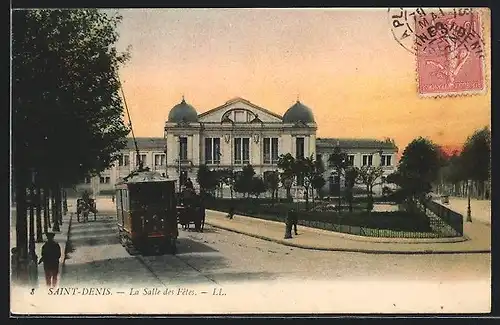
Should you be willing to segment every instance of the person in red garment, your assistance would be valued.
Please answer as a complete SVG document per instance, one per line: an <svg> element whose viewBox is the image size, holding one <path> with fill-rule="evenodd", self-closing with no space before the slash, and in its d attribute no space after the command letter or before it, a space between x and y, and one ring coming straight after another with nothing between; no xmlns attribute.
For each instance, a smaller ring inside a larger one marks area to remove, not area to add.
<svg viewBox="0 0 500 325"><path fill-rule="evenodd" d="M54 239L55 233L46 233L47 241L42 248L42 252L40 260L38 264L44 262L44 267L46 282L47 286L51 287L55 287L57 284L57 279L59 268L59 262L61 255L61 251L60 246Z"/></svg>

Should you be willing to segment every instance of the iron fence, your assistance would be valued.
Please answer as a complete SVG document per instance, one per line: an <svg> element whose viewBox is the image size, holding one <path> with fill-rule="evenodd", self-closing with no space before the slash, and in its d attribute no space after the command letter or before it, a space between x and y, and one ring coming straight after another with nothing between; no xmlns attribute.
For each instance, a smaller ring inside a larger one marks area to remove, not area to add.
<svg viewBox="0 0 500 325"><path fill-rule="evenodd" d="M440 204L431 200L423 200L419 203L424 209L424 210L430 218L431 226L434 227L435 231L440 232L448 236L463 236L463 216L459 213L456 212Z"/></svg>

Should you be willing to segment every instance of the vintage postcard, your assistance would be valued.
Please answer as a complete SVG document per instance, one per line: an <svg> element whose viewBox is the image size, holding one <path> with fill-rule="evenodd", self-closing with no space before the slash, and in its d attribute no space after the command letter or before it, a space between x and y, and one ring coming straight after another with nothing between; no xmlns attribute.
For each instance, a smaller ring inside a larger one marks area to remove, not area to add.
<svg viewBox="0 0 500 325"><path fill-rule="evenodd" d="M10 261L11 279L10 311L13 317L40 315L128 315L347 314L489 313L491 309L491 17L489 8L409 8L151 9L12 9L12 124Z"/></svg>

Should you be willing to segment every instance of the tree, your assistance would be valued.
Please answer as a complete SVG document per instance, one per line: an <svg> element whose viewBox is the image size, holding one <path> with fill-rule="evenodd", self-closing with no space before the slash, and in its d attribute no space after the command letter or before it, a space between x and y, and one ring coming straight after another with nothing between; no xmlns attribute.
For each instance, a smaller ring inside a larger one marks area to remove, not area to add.
<svg viewBox="0 0 500 325"><path fill-rule="evenodd" d="M252 165L245 165L242 170L235 179L234 187L236 192L242 193L248 197L252 191L253 182L253 178L255 174L255 173L254 169Z"/></svg>
<svg viewBox="0 0 500 325"><path fill-rule="evenodd" d="M201 193L212 192L217 188L218 182L217 176L215 171L212 171L204 164L199 167L197 174L197 181L200 186Z"/></svg>
<svg viewBox="0 0 500 325"><path fill-rule="evenodd" d="M473 135L469 136L463 148L461 155L461 160L463 167L464 175L467 180L473 180L476 184L476 188L482 193L478 194L484 197L485 191L484 184L490 177L491 147L491 133L489 129L485 127L483 129L475 131ZM480 184L483 186L478 186Z"/></svg>
<svg viewBox="0 0 500 325"><path fill-rule="evenodd" d="M287 199L291 199L292 195L291 194L291 190L292 182L295 176L295 172L294 171L296 163L295 158L289 153L283 155L283 154L279 156L277 165L282 171L280 175L281 181L285 188L286 192Z"/></svg>
<svg viewBox="0 0 500 325"><path fill-rule="evenodd" d="M271 171L266 178L265 183L267 189L271 192L271 196L273 201L274 202L278 196L279 182L280 184L279 173L276 171Z"/></svg>
<svg viewBox="0 0 500 325"><path fill-rule="evenodd" d="M431 185L437 178L439 174L439 170L442 165L442 161L439 149L434 143L427 139L420 137L411 142L405 149L403 153L396 172L386 182L393 182L401 188L398 191L401 196L411 203L417 199L423 199L432 188Z"/></svg>
<svg viewBox="0 0 500 325"><path fill-rule="evenodd" d="M252 194L257 198L263 193L267 191L266 185L262 178L254 176L251 181L251 185L250 192Z"/></svg>
<svg viewBox="0 0 500 325"><path fill-rule="evenodd" d="M314 170L313 172L314 174L312 178L312 188L316 190L318 197L322 198L322 192L321 190L324 186L326 182L325 177L324 179L323 174L325 170L323 163L321 160L316 160L314 163ZM314 195L313 197L313 202L314 200Z"/></svg>
<svg viewBox="0 0 500 325"><path fill-rule="evenodd" d="M340 214L341 206L340 183L341 177L345 174L345 170L349 167L348 156L346 152L343 152L339 146L336 146L333 151L333 153L329 156L328 160L330 166L333 166L338 178L339 189L338 204L338 210Z"/></svg>
<svg viewBox="0 0 500 325"><path fill-rule="evenodd" d="M94 9L72 10L17 10L12 13L12 49L13 163L15 171L16 194L23 196L18 198L18 229L17 244L23 257L25 253L25 216L22 211L26 211L25 189L30 186L31 174L36 174L37 188L50 189L55 203L52 210L56 221L53 225L56 232L61 222L61 188L70 186L89 174L95 175L109 166L117 157L118 152L125 147L128 129L123 122L123 109L119 94L118 67L127 60L128 55L118 53L114 45L118 39L117 26L121 19L118 15L113 16ZM68 137L72 138L72 145L68 146Z"/></svg>
<svg viewBox="0 0 500 325"><path fill-rule="evenodd" d="M309 208L309 192L313 182L313 180L316 175L316 171L315 162L312 155L309 157L296 159L293 168L293 172L297 180L297 183L302 185L305 191L305 207L307 211Z"/></svg>
<svg viewBox="0 0 500 325"><path fill-rule="evenodd" d="M355 167L350 167L345 170L345 195L349 205L349 211L352 212L353 210L353 189L355 185L359 175L359 169Z"/></svg>
<svg viewBox="0 0 500 325"><path fill-rule="evenodd" d="M357 180L358 184L365 184L368 196L367 209L370 212L373 208L373 186L381 184L381 177L384 173L383 168L379 166L375 167L376 166L363 166L357 170L357 175L358 173Z"/></svg>

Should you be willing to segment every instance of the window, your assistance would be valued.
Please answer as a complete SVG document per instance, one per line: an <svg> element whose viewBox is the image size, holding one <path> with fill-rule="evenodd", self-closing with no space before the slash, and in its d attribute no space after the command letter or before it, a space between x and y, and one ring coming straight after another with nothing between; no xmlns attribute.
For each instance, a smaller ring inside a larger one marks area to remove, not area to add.
<svg viewBox="0 0 500 325"><path fill-rule="evenodd" d="M128 154L127 155L123 155L123 166L129 166L130 164L129 158L130 160L130 158Z"/></svg>
<svg viewBox="0 0 500 325"><path fill-rule="evenodd" d="M316 154L316 161L319 161L317 162L322 161L322 154Z"/></svg>
<svg viewBox="0 0 500 325"><path fill-rule="evenodd" d="M205 138L205 163L208 164L219 164L220 162L220 138Z"/></svg>
<svg viewBox="0 0 500 325"><path fill-rule="evenodd" d="M263 151L264 155L264 163L267 164L277 164L278 160L278 138L264 138L264 146Z"/></svg>
<svg viewBox="0 0 500 325"><path fill-rule="evenodd" d="M354 155L348 155L347 157L347 161L349 165L350 166L354 166Z"/></svg>
<svg viewBox="0 0 500 325"><path fill-rule="evenodd" d="M187 144L187 137L179 137L179 150L180 160L187 160L187 155L188 151Z"/></svg>
<svg viewBox="0 0 500 325"><path fill-rule="evenodd" d="M143 166L146 166L147 163L146 158L146 154L140 154L140 161L142 161ZM137 167L139 165L139 161L137 159L136 163Z"/></svg>
<svg viewBox="0 0 500 325"><path fill-rule="evenodd" d="M110 177L103 177L101 176L99 181L100 181L101 184L109 184L110 182Z"/></svg>
<svg viewBox="0 0 500 325"><path fill-rule="evenodd" d="M234 163L237 164L249 164L250 160L250 139L248 138L235 138L234 141Z"/></svg>
<svg viewBox="0 0 500 325"><path fill-rule="evenodd" d="M363 155L362 158L362 165L365 166L372 166L373 160L373 155Z"/></svg>
<svg viewBox="0 0 500 325"><path fill-rule="evenodd" d="M296 158L304 158L305 154L305 142L303 137L297 137L296 140Z"/></svg>
<svg viewBox="0 0 500 325"><path fill-rule="evenodd" d="M392 164L392 156L390 155L381 155L381 166L391 166Z"/></svg>
<svg viewBox="0 0 500 325"><path fill-rule="evenodd" d="M335 154L329 154L328 165L330 167L335 167L334 160L332 159L334 155Z"/></svg>
<svg viewBox="0 0 500 325"><path fill-rule="evenodd" d="M129 156L128 154L126 155L120 155L118 158L118 166L129 166Z"/></svg>
<svg viewBox="0 0 500 325"><path fill-rule="evenodd" d="M246 122L246 118L245 118L246 116L245 111L235 111L235 122Z"/></svg>
<svg viewBox="0 0 500 325"><path fill-rule="evenodd" d="M165 166L166 162L166 155L164 154L155 154L154 159L154 165L157 166Z"/></svg>
<svg viewBox="0 0 500 325"><path fill-rule="evenodd" d="M89 177L85 177L85 182L86 184L90 184L91 182L91 178Z"/></svg>

